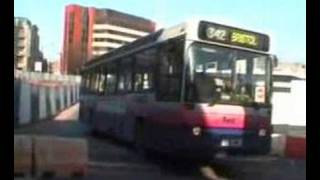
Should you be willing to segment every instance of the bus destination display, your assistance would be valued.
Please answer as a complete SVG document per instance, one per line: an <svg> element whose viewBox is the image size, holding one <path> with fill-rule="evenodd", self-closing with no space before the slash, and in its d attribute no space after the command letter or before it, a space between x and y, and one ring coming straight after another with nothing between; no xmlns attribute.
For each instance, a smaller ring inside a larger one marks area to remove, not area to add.
<svg viewBox="0 0 320 180"><path fill-rule="evenodd" d="M255 49L257 50L268 51L269 49L269 40L268 36L261 34L256 33L238 29L222 25L214 24L213 23L201 22L199 28L199 38L205 40L209 41L213 41L238 46Z"/></svg>

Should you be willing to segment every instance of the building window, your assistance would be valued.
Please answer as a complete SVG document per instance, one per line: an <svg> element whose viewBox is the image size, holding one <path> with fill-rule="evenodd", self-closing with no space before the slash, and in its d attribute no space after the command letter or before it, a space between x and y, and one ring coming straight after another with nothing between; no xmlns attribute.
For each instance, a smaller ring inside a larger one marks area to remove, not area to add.
<svg viewBox="0 0 320 180"><path fill-rule="evenodd" d="M127 44L128 42L120 40L117 40L109 38L94 38L94 41L97 42L107 42L121 44Z"/></svg>
<svg viewBox="0 0 320 180"><path fill-rule="evenodd" d="M101 33L101 34L105 33L117 35L129 37L134 38L140 38L141 36L127 33L111 30L101 29L97 29L99 30L94 30L94 33Z"/></svg>
<svg viewBox="0 0 320 180"><path fill-rule="evenodd" d="M106 42L108 40L105 38L94 38L94 41L97 42Z"/></svg>
<svg viewBox="0 0 320 180"><path fill-rule="evenodd" d="M70 33L69 39L69 43L72 43L73 42L73 38L71 34Z"/></svg>
<svg viewBox="0 0 320 180"><path fill-rule="evenodd" d="M131 34L118 31L111 30L107 30L107 33L117 35L129 37L134 38L139 38L143 36Z"/></svg>
<svg viewBox="0 0 320 180"><path fill-rule="evenodd" d="M93 47L93 50L96 51L105 51L109 48L103 47Z"/></svg>
<svg viewBox="0 0 320 180"><path fill-rule="evenodd" d="M73 40L73 36L72 38L74 31L74 19L75 15L74 12L72 12L70 13L69 22L69 43L72 43Z"/></svg>
<svg viewBox="0 0 320 180"><path fill-rule="evenodd" d="M19 46L18 49L19 53L20 52L24 50L24 47L23 46Z"/></svg>
<svg viewBox="0 0 320 180"><path fill-rule="evenodd" d="M106 41L112 43L122 44L126 44L129 42L118 40L107 38Z"/></svg>

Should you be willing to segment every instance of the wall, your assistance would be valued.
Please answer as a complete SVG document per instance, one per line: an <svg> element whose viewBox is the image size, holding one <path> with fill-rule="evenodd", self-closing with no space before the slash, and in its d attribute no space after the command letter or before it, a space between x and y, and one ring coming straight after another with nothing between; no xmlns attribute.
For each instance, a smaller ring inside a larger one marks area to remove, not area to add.
<svg viewBox="0 0 320 180"><path fill-rule="evenodd" d="M40 73L30 72L26 73L15 71L14 86L14 123L15 127L17 127L41 121L50 119L57 114L67 108L78 102L79 96L81 78L78 76L68 76L56 75L45 73Z"/></svg>
<svg viewBox="0 0 320 180"><path fill-rule="evenodd" d="M304 80L295 80L290 83L291 92L287 93L283 92L274 92L273 97L273 114L272 123L275 124L286 124L296 126L305 126L306 124L306 81Z"/></svg>
<svg viewBox="0 0 320 180"><path fill-rule="evenodd" d="M306 137L306 80L292 80L289 84L290 92L274 92L273 97L273 106L272 119L272 123L274 127L274 133L277 133L289 135L299 136Z"/></svg>

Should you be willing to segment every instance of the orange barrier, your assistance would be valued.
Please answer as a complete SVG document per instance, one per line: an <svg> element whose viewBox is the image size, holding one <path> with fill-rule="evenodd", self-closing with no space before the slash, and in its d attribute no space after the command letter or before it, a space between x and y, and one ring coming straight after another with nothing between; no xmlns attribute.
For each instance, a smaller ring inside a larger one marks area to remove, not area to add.
<svg viewBox="0 0 320 180"><path fill-rule="evenodd" d="M26 177L31 175L32 165L32 138L29 136L19 135L15 135L14 138L14 172L15 176L17 174L20 176Z"/></svg>
<svg viewBox="0 0 320 180"><path fill-rule="evenodd" d="M47 173L51 173L55 176L66 177L70 177L74 175L82 175L80 176L86 175L88 170L87 166L88 158L88 152L86 140L71 138L52 137L46 136L48 137L35 137L34 141L35 147L35 161L36 177L40 177Z"/></svg>
<svg viewBox="0 0 320 180"><path fill-rule="evenodd" d="M306 157L306 139L304 136L280 134L273 134L272 137L272 147L271 154L274 155L282 156L284 157L298 159L305 159Z"/></svg>
<svg viewBox="0 0 320 180"><path fill-rule="evenodd" d="M286 145L285 155L290 158L305 159L306 157L306 138L304 137L299 137L287 136Z"/></svg>
<svg viewBox="0 0 320 180"><path fill-rule="evenodd" d="M88 171L88 152L87 141L82 139L74 138L67 138L44 136L40 136L14 135L14 177L22 177L26 178L34 176L40 178L49 174L56 177L62 177L83 176L87 175Z"/></svg>

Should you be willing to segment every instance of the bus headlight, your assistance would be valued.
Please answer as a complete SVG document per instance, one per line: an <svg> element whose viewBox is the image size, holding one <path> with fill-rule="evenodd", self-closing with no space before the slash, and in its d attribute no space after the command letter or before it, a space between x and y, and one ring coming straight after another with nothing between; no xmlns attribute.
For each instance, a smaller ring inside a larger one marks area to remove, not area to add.
<svg viewBox="0 0 320 180"><path fill-rule="evenodd" d="M225 139L222 139L221 144L222 147L228 147L230 143L229 144L229 140Z"/></svg>
<svg viewBox="0 0 320 180"><path fill-rule="evenodd" d="M193 135L198 136L201 134L201 127L195 127L192 129Z"/></svg>
<svg viewBox="0 0 320 180"><path fill-rule="evenodd" d="M266 130L264 129L260 129L258 134L260 135L258 136L266 136Z"/></svg>

